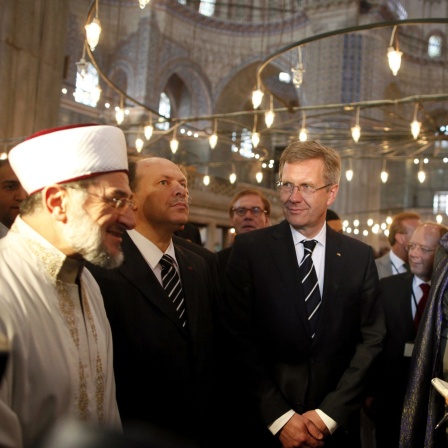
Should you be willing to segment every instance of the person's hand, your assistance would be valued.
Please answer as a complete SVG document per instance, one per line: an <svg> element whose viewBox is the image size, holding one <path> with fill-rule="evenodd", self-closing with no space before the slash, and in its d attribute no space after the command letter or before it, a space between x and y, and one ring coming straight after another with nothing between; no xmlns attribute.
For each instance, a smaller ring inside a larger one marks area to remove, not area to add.
<svg viewBox="0 0 448 448"><path fill-rule="evenodd" d="M328 430L315 411L310 411L303 415L294 414L292 418L284 425L279 434L279 439L283 448L296 448L298 447L317 448L325 446L323 440L325 434L323 430L318 427L310 418L314 419L319 425L323 425L328 433ZM308 414L308 418L304 416Z"/></svg>
<svg viewBox="0 0 448 448"><path fill-rule="evenodd" d="M326 437L330 435L330 433L327 427L324 422L319 415L315 410L310 410L312 411L307 411L306 413L302 414L302 416L307 418L314 423L314 424L322 433L324 437Z"/></svg>

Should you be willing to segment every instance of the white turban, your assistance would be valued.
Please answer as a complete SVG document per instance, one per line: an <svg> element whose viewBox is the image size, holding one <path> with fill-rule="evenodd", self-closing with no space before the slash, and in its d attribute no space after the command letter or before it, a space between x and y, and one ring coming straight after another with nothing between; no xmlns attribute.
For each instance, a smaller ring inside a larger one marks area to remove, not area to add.
<svg viewBox="0 0 448 448"><path fill-rule="evenodd" d="M57 183L64 183L88 178L93 176L111 172L128 171L127 150L125 137L123 131L114 126L100 125L73 125L38 132L16 146L10 151L8 156L11 166L26 192L32 194L41 190L45 187Z"/></svg>

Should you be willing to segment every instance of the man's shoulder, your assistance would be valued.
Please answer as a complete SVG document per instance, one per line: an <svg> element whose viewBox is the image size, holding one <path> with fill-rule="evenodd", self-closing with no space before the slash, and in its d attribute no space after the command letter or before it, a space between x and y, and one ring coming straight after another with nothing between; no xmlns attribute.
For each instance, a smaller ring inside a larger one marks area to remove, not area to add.
<svg viewBox="0 0 448 448"><path fill-rule="evenodd" d="M403 273L387 276L380 279L380 284L382 288L388 288L406 285L407 284L412 284L413 278L413 274L409 272L404 272L406 273Z"/></svg>
<svg viewBox="0 0 448 448"><path fill-rule="evenodd" d="M389 253L386 253L386 254L376 259L375 261L377 265L386 265L390 264L390 258Z"/></svg>
<svg viewBox="0 0 448 448"><path fill-rule="evenodd" d="M204 247L180 237L173 235L173 243L175 247L180 247L189 251L201 257L210 262L217 261L217 254Z"/></svg>

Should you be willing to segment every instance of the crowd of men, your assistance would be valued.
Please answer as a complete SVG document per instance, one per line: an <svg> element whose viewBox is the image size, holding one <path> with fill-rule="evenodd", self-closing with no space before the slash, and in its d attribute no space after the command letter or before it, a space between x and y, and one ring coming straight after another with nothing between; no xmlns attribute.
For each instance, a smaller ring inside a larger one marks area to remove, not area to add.
<svg viewBox="0 0 448 448"><path fill-rule="evenodd" d="M298 447L361 448L361 408L374 421L377 448L446 446L446 431L434 429L446 411L444 397L430 386L433 376L448 380L448 319L447 226L421 220L418 214L407 212L396 215L389 231L390 252L377 260L371 247L344 234L340 217L330 209L337 199L342 163L337 151L313 141L291 143L280 157L277 189L285 220L273 225L270 221L271 203L259 189L240 190L229 203L229 220L236 233L232 245L216 253L206 250L188 220L191 199L184 169L162 157L128 157L124 133L115 126L75 125L38 132L11 149L8 160L0 163L0 340L8 356L0 371L0 447L50 448L64 445L70 430L79 436L80 447L90 434L98 446L166 448L248 447Z"/></svg>

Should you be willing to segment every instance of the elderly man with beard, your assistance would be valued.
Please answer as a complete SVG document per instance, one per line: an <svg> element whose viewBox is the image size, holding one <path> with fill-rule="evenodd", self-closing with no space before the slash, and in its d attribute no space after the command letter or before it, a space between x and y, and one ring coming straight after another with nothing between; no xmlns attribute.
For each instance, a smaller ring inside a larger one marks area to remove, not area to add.
<svg viewBox="0 0 448 448"><path fill-rule="evenodd" d="M11 150L9 156L10 163L28 196L22 204L21 211L5 238L0 241L0 332L5 333L10 347L10 356L0 391L0 447L35 447L60 419L70 418L110 428L121 429L121 424L116 401L112 357L112 338L99 287L84 265L85 260L106 268L117 267L122 261L121 241L123 232L134 227L135 221L131 207L126 144L123 131L111 126L82 125L55 129L35 134Z"/></svg>
<svg viewBox="0 0 448 448"><path fill-rule="evenodd" d="M117 399L125 435L134 432L136 424L142 430L161 433L166 446L216 446L216 434L212 430L212 425L220 420L216 417L217 400L212 388L214 380L214 342L215 334L213 306L216 296L216 290L205 258L182 245L173 237L174 232L188 220L190 198L186 178L179 166L167 159L156 157L129 160L130 185L134 195L136 223L135 229L125 233L123 240L125 263L113 272L92 266L92 272L99 284L104 298L106 311L111 325L114 343L114 361L117 390ZM166 286L165 278L174 280ZM171 283L176 284L176 288L170 289Z"/></svg>

